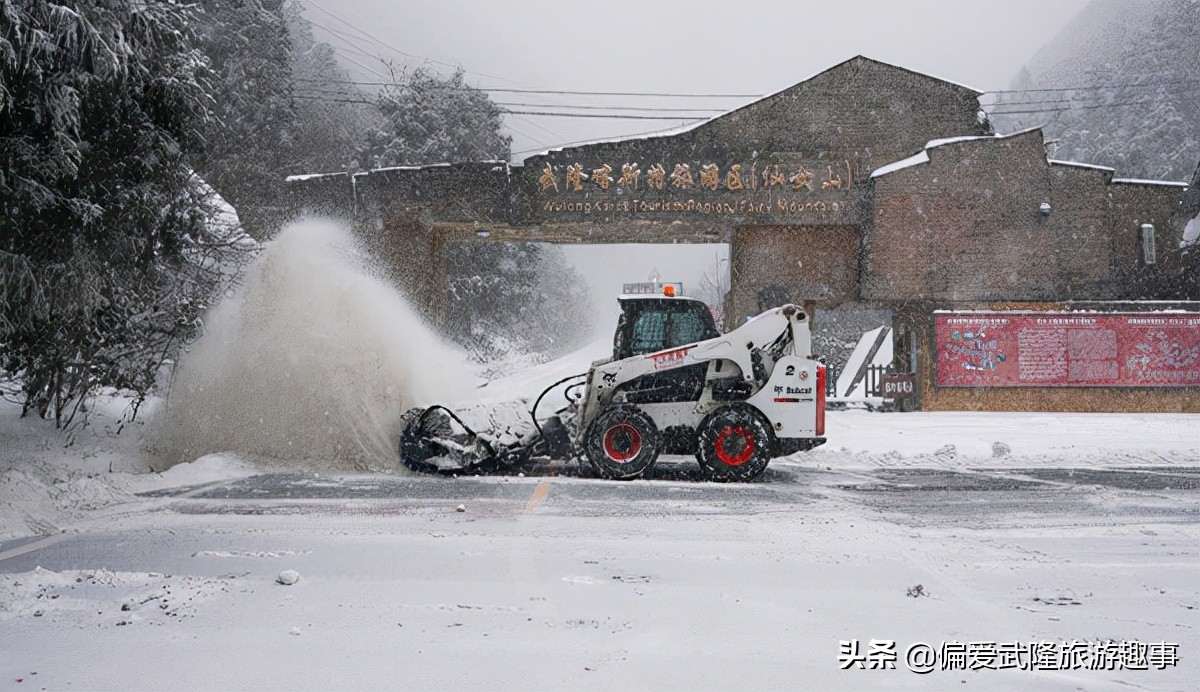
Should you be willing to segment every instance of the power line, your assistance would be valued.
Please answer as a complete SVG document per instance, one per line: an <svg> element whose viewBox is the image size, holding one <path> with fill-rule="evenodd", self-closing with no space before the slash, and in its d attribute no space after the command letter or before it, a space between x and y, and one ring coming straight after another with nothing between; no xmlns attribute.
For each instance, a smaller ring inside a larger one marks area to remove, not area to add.
<svg viewBox="0 0 1200 692"><path fill-rule="evenodd" d="M600 106L586 105L556 104L509 102L502 102L496 101L497 106L568 108L586 110L605 110L659 112L673 112L696 113L700 112L713 113L726 113L727 109L701 108L638 107L634 106Z"/></svg>
<svg viewBox="0 0 1200 692"><path fill-rule="evenodd" d="M348 56L340 49L335 46L329 46L333 51L344 59L358 66L368 72L376 75L382 78L384 75Z"/></svg>
<svg viewBox="0 0 1200 692"><path fill-rule="evenodd" d="M631 106L576 104L556 104L494 101L495 105L506 106L546 108L565 108L583 110L596 110L650 112L713 113L729 112L727 108L711 108L699 107L682 108L651 106ZM1060 105L1066 107L1102 107L1109 104L1093 102L1099 95L1081 95L1079 99L1065 98L1012 101L1002 101L980 105L985 110L1024 107L1038 105ZM309 87L318 93L336 95L357 95L363 92L352 89ZM1200 87L1176 90L1185 93L1200 92ZM454 85L431 84L426 86L454 88ZM322 83L322 80L298 80L309 82ZM1061 109L1037 109L1051 111Z"/></svg>
<svg viewBox="0 0 1200 692"><path fill-rule="evenodd" d="M1128 83L1082 86L1009 90L998 90L982 92L986 94L1012 94L1031 93L1077 91L1113 89L1134 88L1146 88L1179 84L1193 84L1195 80L1185 79L1171 80L1158 82Z"/></svg>
<svg viewBox="0 0 1200 692"><path fill-rule="evenodd" d="M625 114L589 113L564 113L533 111L504 110L503 113L513 114L578 118L621 119L655 120L696 121L709 119L704 117L670 116L636 115Z"/></svg>
<svg viewBox="0 0 1200 692"><path fill-rule="evenodd" d="M342 24L349 27L373 42L398 54L412 59L442 65L456 70L460 69L471 74L511 83L509 79L489 74L465 70L460 66L405 52L395 47L322 7L312 0L306 0L306 4L331 17Z"/></svg>
<svg viewBox="0 0 1200 692"><path fill-rule="evenodd" d="M605 106L573 104L534 103L520 102L491 101L494 105L502 107L549 108L562 108L584 110L680 113L697 114L716 114L728 112L724 109L695 107L691 108L680 108L647 106L643 107L635 106ZM317 88L313 89L313 93L305 95L312 96L350 97L360 95L353 92L347 91L330 90Z"/></svg>
<svg viewBox="0 0 1200 692"><path fill-rule="evenodd" d="M704 93L630 92L566 90L477 87L472 87L486 92L505 93L540 94L594 96L661 97L686 98L762 98L764 94ZM363 86L392 86L394 82L374 82L351 80L326 80L330 82ZM298 78L297 81L327 81L321 80ZM432 85L437 87L450 88L454 85Z"/></svg>
<svg viewBox="0 0 1200 692"><path fill-rule="evenodd" d="M561 113L557 112L498 109L501 114L583 118L616 119L661 120L683 121L690 120L705 120L705 117L639 115L606 113ZM314 95L294 94L295 98L335 103L376 105L376 101L365 99L345 99ZM457 112L488 112L488 109L478 108L457 108Z"/></svg>
<svg viewBox="0 0 1200 692"><path fill-rule="evenodd" d="M762 93L708 93L609 91L582 90L535 89L473 87L487 92L587 96L655 97L664 98L764 98ZM1192 80L1185 79L1148 83L1133 83L1098 85L1083 87L1071 87L1017 90L1000 90L981 92L985 94L1015 94L1099 90L1111 90L1129 88L1147 88L1165 86L1176 84L1195 84ZM362 86L391 86L394 82L376 82L352 80L329 80L338 83ZM431 85L435 87L449 88L453 85ZM300 79L297 81L320 81Z"/></svg>
<svg viewBox="0 0 1200 692"><path fill-rule="evenodd" d="M1144 101L1129 101L1127 102L1122 102L1102 104L1081 104L1060 108L1017 110L984 110L991 115L1006 115L1021 114L1052 113L1076 110L1117 107L1136 106L1144 106L1149 105ZM1023 105L1021 104L1011 104L1014 105Z"/></svg>
<svg viewBox="0 0 1200 692"><path fill-rule="evenodd" d="M560 106L551 106L549 104L492 103L499 108L501 113L516 115L541 115L550 118L587 118L621 120L669 120L690 121L707 120L701 115L694 116L678 115L633 115L626 113L609 113L620 107ZM1116 103L1066 104L1061 108L1033 108L1021 110L990 108L984 108L985 112L991 115L1022 115L1038 113L1061 113L1065 110L1103 108L1114 108L1132 106L1146 106L1153 101L1125 101ZM294 98L307 98L314 101L323 101L333 103L359 103L373 106L378 102L359 98L337 98L329 96L296 94ZM573 113L551 112L547 110L514 110L507 106L535 108L604 108L606 113ZM625 108L637 112L654 112L658 111L695 113L702 109L663 109L646 107L648 108ZM457 110L475 110L486 113L486 109L461 109ZM725 113L724 110L711 110L715 113ZM1018 102L1008 106L1022 106Z"/></svg>
<svg viewBox="0 0 1200 692"><path fill-rule="evenodd" d="M985 108L1008 106L1024 106L1042 104L1068 104L1080 102L1093 101L1104 96L1099 94L1082 94L1077 98L1062 98L1038 100L1025 100L999 101L983 106ZM1174 93L1191 93L1200 92L1200 86L1193 86L1193 87L1177 89Z"/></svg>

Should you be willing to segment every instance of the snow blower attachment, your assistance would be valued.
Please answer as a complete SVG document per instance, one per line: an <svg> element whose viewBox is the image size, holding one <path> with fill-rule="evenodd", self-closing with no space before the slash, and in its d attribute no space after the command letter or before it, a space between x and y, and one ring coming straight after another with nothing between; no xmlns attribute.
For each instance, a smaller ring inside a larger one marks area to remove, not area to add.
<svg viewBox="0 0 1200 692"><path fill-rule="evenodd" d="M400 446L401 461L411 469L430 472L482 471L487 472L516 471L533 458L585 458L602 478L625 479L640 477L663 453L695 455L708 479L745 482L761 476L771 458L813 448L824 443L825 366L811 355L811 337L806 313L790 304L764 312L723 336L717 329L711 312L703 302L673 294L629 294L619 297L622 312L616 330L612 359L595 362L587 373L560 380L542 392L531 410L535 431L523 436L477 433L451 411L441 406L412 410L404 415ZM563 391L568 405L539 421L537 409L550 390L577 379Z"/></svg>

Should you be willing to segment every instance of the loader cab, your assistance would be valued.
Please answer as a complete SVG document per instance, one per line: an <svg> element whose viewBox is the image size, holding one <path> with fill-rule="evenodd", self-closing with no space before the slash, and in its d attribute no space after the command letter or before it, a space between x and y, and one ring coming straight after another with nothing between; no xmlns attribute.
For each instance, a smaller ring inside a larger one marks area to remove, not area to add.
<svg viewBox="0 0 1200 692"><path fill-rule="evenodd" d="M660 295L623 295L618 299L622 310L619 318L614 340L613 360L618 360L686 345L720 336L711 311L706 304L697 299L681 297L671 297Z"/></svg>

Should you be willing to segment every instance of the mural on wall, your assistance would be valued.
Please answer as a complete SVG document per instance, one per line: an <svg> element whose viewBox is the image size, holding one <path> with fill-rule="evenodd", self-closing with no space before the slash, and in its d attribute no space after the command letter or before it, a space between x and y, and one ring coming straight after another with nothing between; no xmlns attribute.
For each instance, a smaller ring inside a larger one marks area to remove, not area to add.
<svg viewBox="0 0 1200 692"><path fill-rule="evenodd" d="M1200 386L1200 314L1179 312L1147 313L1108 313L951 312L935 313L936 367L934 385L945 387L1191 387Z"/></svg>

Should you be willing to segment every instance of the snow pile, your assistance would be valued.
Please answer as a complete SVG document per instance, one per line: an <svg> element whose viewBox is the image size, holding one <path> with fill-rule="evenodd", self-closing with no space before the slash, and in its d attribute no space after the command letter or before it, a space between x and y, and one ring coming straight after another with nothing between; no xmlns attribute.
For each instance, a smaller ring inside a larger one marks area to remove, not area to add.
<svg viewBox="0 0 1200 692"><path fill-rule="evenodd" d="M1086 468L1195 466L1200 450L1200 433L1194 414L1160 413L983 412L952 411L893 413L873 413L861 410L830 411L827 418L827 444L807 453L800 453L771 463L814 464L841 470L867 470L888 467L912 467L962 469L1005 467L1013 468L1049 466Z"/></svg>
<svg viewBox="0 0 1200 692"><path fill-rule="evenodd" d="M348 231L331 221L309 220L290 225L269 245L249 269L241 290L217 306L208 318L207 332L182 359L172 386L162 433L162 449L170 462L188 461L212 452L236 452L283 460L316 460L358 470L394 468L400 416L410 407L451 397L475 378L461 355L438 339L390 286L372 270L364 252Z"/></svg>
<svg viewBox="0 0 1200 692"><path fill-rule="evenodd" d="M148 468L136 449L136 430L125 422L131 411L129 397L114 391L103 391L89 402L90 411L85 425L77 425L67 432L55 429L52 422L34 417L20 418L19 397L13 389L0 402L0 512L0 539L16 535L55 533L63 522L80 518L96 510L128 501L131 495L126 487L131 472L144 472Z"/></svg>
<svg viewBox="0 0 1200 692"><path fill-rule="evenodd" d="M108 390L92 399L86 425L79 425L66 432L54 429L53 422L32 417L20 418L20 405L12 401L0 401L0 520L0 540L23 535L47 535L59 532L64 526L88 519L100 511L135 501L136 493L172 487L195 485L247 476L257 472L247 461L228 455L212 455L174 467L163 473L153 473L155 459L139 450L139 436L144 426L140 419L129 424L132 398L126 393ZM142 405L143 415L153 416L154 400Z"/></svg>

